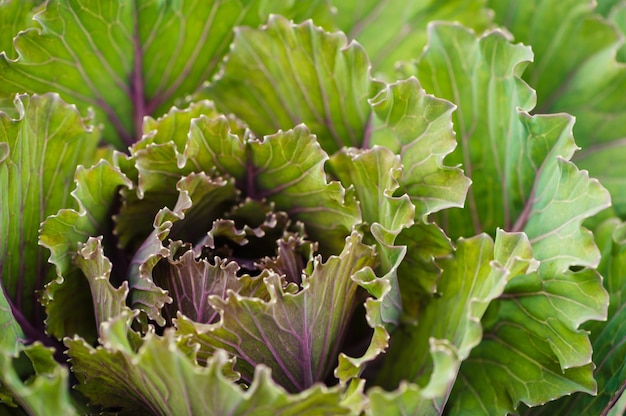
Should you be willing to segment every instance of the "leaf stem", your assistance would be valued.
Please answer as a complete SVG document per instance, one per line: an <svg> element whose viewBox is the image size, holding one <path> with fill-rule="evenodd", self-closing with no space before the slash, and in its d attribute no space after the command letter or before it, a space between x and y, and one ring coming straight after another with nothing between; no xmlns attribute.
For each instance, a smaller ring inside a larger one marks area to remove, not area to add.
<svg viewBox="0 0 626 416"><path fill-rule="evenodd" d="M609 413L617 403L626 390L626 381L624 381L620 387L609 401L601 413L600 416L607 416Z"/></svg>
<svg viewBox="0 0 626 416"><path fill-rule="evenodd" d="M135 140L139 140L141 136L144 116L146 115L146 106L144 94L144 89L143 70L142 66L143 62L143 52L139 35L139 30L137 5L135 1L134 10L134 30L133 37L134 59L134 66L131 78L131 84L130 88L131 92L131 99L133 104L134 114L134 132ZM125 143L129 145L133 143Z"/></svg>

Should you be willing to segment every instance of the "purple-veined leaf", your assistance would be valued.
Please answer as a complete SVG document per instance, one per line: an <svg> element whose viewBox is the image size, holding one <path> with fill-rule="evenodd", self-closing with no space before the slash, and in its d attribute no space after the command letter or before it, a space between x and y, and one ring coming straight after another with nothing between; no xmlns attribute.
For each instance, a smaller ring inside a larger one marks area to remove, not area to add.
<svg viewBox="0 0 626 416"><path fill-rule="evenodd" d="M491 24L491 13L486 7L485 0L454 0L450 1L424 0L419 1L403 0L336 0L334 4L336 11L336 25L347 35L348 39L357 41L362 44L370 57L374 74L395 79L395 66L398 61L413 59L419 56L427 42L426 25L432 21L456 21L480 31L485 29Z"/></svg>
<svg viewBox="0 0 626 416"><path fill-rule="evenodd" d="M3 413L9 413L11 408L19 405L21 409L32 414L43 414L49 412L67 415L73 415L78 414L71 402L67 386L69 375L67 369L58 364L53 357L53 349L44 347L41 343L37 342L27 346L23 344L24 336L19 324L13 315L9 302L5 296L3 288L0 286L0 405ZM25 375L23 371L24 360L17 364L17 358L20 353L24 355L34 371L27 380L23 380Z"/></svg>
<svg viewBox="0 0 626 416"><path fill-rule="evenodd" d="M269 13L278 11L295 18L301 12L300 8L287 5L268 7L258 0L224 1L169 1L151 0L138 2L127 0L103 3L95 0L54 0L47 3L46 9L34 16L41 27L20 33L14 42L19 56L15 61L0 55L0 95L4 96L18 92L41 93L56 91L65 99L76 104L81 111L93 107L97 122L104 125L104 139L120 148L139 140L144 116L164 114L178 100L196 91L215 73L232 40L234 26L247 24L256 26L265 21ZM318 12L329 6L322 2L316 2Z"/></svg>
<svg viewBox="0 0 626 416"><path fill-rule="evenodd" d="M360 284L376 279L370 267L374 265L375 258L372 248L362 244L358 233L346 238L346 245L340 256L331 256L324 264L319 256L312 265L312 272L303 278L302 290L297 293L285 293L277 274L271 274L264 278L270 295L269 300L247 297L232 293L225 299L212 296L211 301L221 314L221 321L212 325L199 325L181 316L177 321L178 333L187 338L188 348L193 350L198 348L198 360L208 360L217 350L222 349L237 357L237 368L242 374L242 378L249 382L253 379L254 370L260 363L270 366L274 380L291 392L300 392L326 379L331 372L339 354L343 337L347 332L353 312L366 295Z"/></svg>
<svg viewBox="0 0 626 416"><path fill-rule="evenodd" d="M209 85L204 93L216 103L218 109L226 113L233 113L245 121L257 136L269 135L281 129L286 130L303 123L316 135L321 147L331 155L344 146L364 146L367 141L369 119L371 111L367 101L382 84L371 79L369 73L369 62L365 52L359 44L348 43L343 33L328 33L317 27L310 21L297 25L278 15L273 15L263 29L241 28L237 30L232 50L219 77Z"/></svg>
<svg viewBox="0 0 626 416"><path fill-rule="evenodd" d="M122 408L121 414L134 414L146 412L161 415L194 415L198 414L215 415L323 415L346 414L349 410L339 404L340 391L319 386L314 387L298 395L290 395L272 381L267 366L261 365L256 368L254 380L246 390L234 383L239 375L232 370L232 363L222 351L209 358L203 366L197 364L194 355L188 355L177 347L177 340L173 331L168 330L162 337L150 332L140 339L130 328L131 315L124 313L102 325L100 342L101 346L94 348L78 337L65 340L71 360L72 369L79 379L77 389L89 398L92 404L110 408Z"/></svg>
<svg viewBox="0 0 626 416"><path fill-rule="evenodd" d="M582 221L608 206L609 196L605 189L569 161L576 149L572 136L572 118L566 115L531 116L527 113L534 105L534 93L519 77L532 55L527 47L510 44L501 32L495 31L478 36L458 25L433 24L429 28L430 42L423 55L413 66L405 65L404 72L418 77L426 90L455 103L458 108L453 117L461 146L449 158L462 164L473 184L468 195L468 206L463 210L450 210L440 217L445 230L452 235L465 235L480 231L494 232L497 227L528 233L534 257L540 261L538 272L512 278L500 299L493 301L483 320L484 338L461 365L457 385L450 398L450 408L453 413L472 407L487 414L501 414L514 411L519 401L534 405L578 390L593 391L590 344L587 335L578 328L586 320L604 318L606 311L606 294L596 273L588 269L575 273L568 271L571 266L596 266L599 259L599 253L588 232L581 227ZM505 389L500 381L509 362L516 362L519 381L510 381ZM509 346L520 343L533 345L534 355ZM551 310L551 320L542 320L541 310ZM582 297L582 288L594 296Z"/></svg>
<svg viewBox="0 0 626 416"><path fill-rule="evenodd" d="M53 278L55 272L45 265L46 251L37 244L39 227L42 221L62 208L74 206L70 193L76 165L93 163L98 135L80 116L75 107L64 103L55 93L41 96L18 95L14 102L20 117L13 119L1 112L0 117L0 275L5 293L20 324L30 337L38 337L33 331L43 330L43 315L36 292Z"/></svg>
<svg viewBox="0 0 626 416"><path fill-rule="evenodd" d="M86 270L81 271L81 267L75 261L81 247L92 236L105 234L109 232L106 227L109 223L108 216L118 194L118 188L128 188L134 185L116 168L106 161L102 161L88 169L78 166L74 180L77 187L70 193L80 209L63 208L42 223L39 239L40 245L50 250L49 262L56 266L56 278L47 285L42 297L47 312L46 329L48 333L58 338L72 334L78 334L91 340L96 340L99 319L94 320L94 309L88 279L85 279Z"/></svg>
<svg viewBox="0 0 626 416"><path fill-rule="evenodd" d="M524 79L537 90L538 98L537 107L540 112L567 112L576 117L574 132L582 151L576 154L573 159L580 168L588 170L592 176L598 178L611 193L614 211L622 217L626 209L623 159L625 152L624 142L626 114L626 101L622 92L626 82L626 70L623 59L624 18L626 11L625 5L610 1L591 2L584 0L518 2L505 0L490 0L489 5L495 10L495 21L504 26L511 32L517 42L522 42L533 47L534 62L524 74Z"/></svg>
<svg viewBox="0 0 626 416"><path fill-rule="evenodd" d="M482 331L480 321L491 302L501 296L509 280L518 274L531 271L538 266L533 258L529 241L523 233L506 233L499 231L495 242L485 234L469 239L458 240L455 255L438 261L443 273L438 281L436 294L422 300L422 305L419 309L417 322L404 325L394 332L378 380L384 387L395 388L402 381L415 383L419 388L405 386L392 393L375 392L371 399L400 410L405 399L415 403L412 413L426 411L433 414L440 414L444 408L462 362L469 357L471 350L481 343Z"/></svg>

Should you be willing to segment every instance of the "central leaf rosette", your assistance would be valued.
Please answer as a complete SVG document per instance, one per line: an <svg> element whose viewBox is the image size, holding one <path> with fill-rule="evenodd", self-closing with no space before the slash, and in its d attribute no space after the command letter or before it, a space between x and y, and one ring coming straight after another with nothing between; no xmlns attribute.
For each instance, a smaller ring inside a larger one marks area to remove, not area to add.
<svg viewBox="0 0 626 416"><path fill-rule="evenodd" d="M372 331L365 323L365 314L361 313L356 326L363 329L354 336L354 313L368 299L368 291L380 295L387 280L377 278L373 270L379 262L375 248L362 242L364 235L358 231L362 222L354 191L327 180L324 165L328 157L304 125L259 139L224 116L212 116L211 104L204 102L185 110L175 110L161 119L147 121L145 139L132 148L131 157L118 160L128 177L136 177L137 189L123 191L123 203L116 220L120 244L134 253L128 272L131 308L142 311L139 321L175 328L180 346L204 364L220 349L236 358L236 367L245 383L252 382L256 366L263 364L271 368L273 378L290 392L303 391L317 382L326 381L338 363L340 351L363 354L371 341ZM151 231L137 223L154 217ZM188 135L179 127L189 125Z"/></svg>
<svg viewBox="0 0 626 416"><path fill-rule="evenodd" d="M167 290L173 302L164 306L163 313L170 324L179 312L197 323L216 323L219 319L219 314L210 298L226 299L230 291L245 296L269 300L269 294L263 280L273 274L278 275L278 280L285 291L295 293L299 292L305 267L312 260L317 244L307 240L303 223L292 224L286 212L274 212L273 204L247 199L221 218L214 221L208 233L195 245L178 241L169 243L170 255L158 263L152 273L153 280L160 287Z"/></svg>

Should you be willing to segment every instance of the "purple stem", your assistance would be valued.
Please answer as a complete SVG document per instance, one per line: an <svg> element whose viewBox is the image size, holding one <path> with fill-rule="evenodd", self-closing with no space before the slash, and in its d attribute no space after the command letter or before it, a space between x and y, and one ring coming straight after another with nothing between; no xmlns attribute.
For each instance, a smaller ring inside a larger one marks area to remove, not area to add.
<svg viewBox="0 0 626 416"><path fill-rule="evenodd" d="M609 413L617 403L626 390L626 381L624 381L618 390L613 396L600 415L601 416L605 416L609 414Z"/></svg>
<svg viewBox="0 0 626 416"><path fill-rule="evenodd" d="M35 327L14 304L13 302L6 292L4 287L2 287L3 293L10 307L13 316L18 324L21 328L24 334L24 339L21 340L26 344L31 344L37 341L48 347L51 347L55 349L55 358L58 362L62 363L64 360L62 352L63 350L61 343L45 335L42 329Z"/></svg>
<svg viewBox="0 0 626 416"><path fill-rule="evenodd" d="M369 149L371 147L371 143L372 127L373 112L370 112L365 128L364 133L364 135L361 148L365 149Z"/></svg>
<svg viewBox="0 0 626 416"><path fill-rule="evenodd" d="M133 36L134 58L134 66L131 78L131 84L130 88L134 111L134 126L135 134L137 141L141 137L143 124L143 119L146 114L146 105L144 95L144 85L142 65L143 61L143 52L139 36L137 8L136 6L134 9L134 32Z"/></svg>

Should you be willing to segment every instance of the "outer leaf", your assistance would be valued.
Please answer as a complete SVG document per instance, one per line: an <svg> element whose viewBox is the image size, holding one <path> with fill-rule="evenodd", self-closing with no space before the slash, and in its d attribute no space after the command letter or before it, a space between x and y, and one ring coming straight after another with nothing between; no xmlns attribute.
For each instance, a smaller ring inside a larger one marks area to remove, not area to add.
<svg viewBox="0 0 626 416"><path fill-rule="evenodd" d="M35 21L32 18L38 7L42 2L41 0L3 0L0 3L0 52L4 52L8 57L14 57L15 53L13 43L14 38L20 31L25 30L36 25Z"/></svg>
<svg viewBox="0 0 626 416"><path fill-rule="evenodd" d="M470 208L457 217L455 212L447 213L446 229L453 234L470 233L477 230L492 230L496 226L527 231L533 245L534 256L541 261L538 273L519 276L508 284L504 299L492 305L487 315L485 340L472 352L472 357L462 365L458 387L452 398L453 411L472 409L490 414L513 412L518 401L537 404L577 390L592 390L594 386L591 376L591 350L586 335L577 329L586 319L603 319L606 298L597 275L588 269L574 274L567 270L574 265L596 265L599 257L590 235L580 227L581 221L608 206L609 196L600 185L567 161L576 149L571 134L572 119L565 116L530 116L524 111L533 108L533 93L518 77L524 62L530 58L528 48L509 44L501 33L492 32L478 39L467 30L456 26L432 25L432 42L415 68L425 89L452 100L459 106L456 123L462 146L453 156L463 163L474 183L468 199ZM503 391L501 379L514 361L519 379ZM551 311L549 320L538 311ZM595 296L582 295L579 287ZM573 194L582 196L572 204ZM559 208L563 203L569 207L565 211ZM519 350L510 346L524 344Z"/></svg>
<svg viewBox="0 0 626 416"><path fill-rule="evenodd" d="M457 26L434 24L431 28L432 42L415 68L423 83L440 95L454 100L459 107L456 124L462 147L452 155L463 162L474 183L468 197L470 207L459 215L455 212L448 215L447 231L456 235L501 226L506 229L525 230L531 238L538 259L542 260L542 272L552 268L551 273L565 270L571 265L596 265L598 260L598 254L589 235L580 229L581 220L598 212L609 205L609 195L600 185L567 161L576 149L571 132L573 119L565 115L543 116L531 116L516 107L529 110L532 106L533 92L517 76L523 62L530 58L528 48L509 44L500 32L492 32L477 39L470 31ZM569 245L562 244L567 238ZM561 208L565 203L567 210Z"/></svg>
<svg viewBox="0 0 626 416"><path fill-rule="evenodd" d="M12 119L0 112L0 274L5 292L13 306L23 317L21 325L33 325L26 321L37 322L39 326L43 321L35 292L42 289L50 278L44 259L46 251L37 245L37 236L41 222L48 216L72 204L70 197L70 187L76 166L82 163L91 163L99 136L87 126L74 107L66 104L56 94L29 97L24 95L16 97L15 104L20 118Z"/></svg>
<svg viewBox="0 0 626 416"><path fill-rule="evenodd" d="M567 112L575 116L577 121L574 130L579 144L585 150L576 156L577 165L590 171L591 175L598 178L611 192L615 209L621 216L626 212L625 187L624 178L626 171L622 162L625 149L623 138L626 134L626 100L622 92L626 84L626 69L622 63L616 61L616 52L622 43L623 33L594 12L594 3L586 0L516 2L505 0L491 0L490 5L496 12L495 18L498 23L507 27L519 41L532 46L535 56L535 64L530 66L524 77L538 92L538 109L542 112ZM624 12L623 7L614 9L614 20L619 22ZM607 14L611 2L600 2L600 12Z"/></svg>
<svg viewBox="0 0 626 416"><path fill-rule="evenodd" d="M483 231L493 232L499 226L510 230L530 196L533 176L546 153L535 156L535 152L526 151L527 133L519 121L518 107L529 111L533 103L533 92L518 79L515 71L520 71L520 65L531 58L530 50L520 45L510 45L500 32L492 32L478 40L472 32L459 26L438 24L430 26L429 31L431 41L417 65L409 73L417 75L426 90L455 103L458 107L453 119L461 145L450 157L451 162L463 163L465 171L473 182L468 195L468 207L463 213L444 218L446 229L454 236L470 235ZM551 141L553 147L559 138L558 134Z"/></svg>
<svg viewBox="0 0 626 416"><path fill-rule="evenodd" d="M77 168L75 178L76 188L71 194L79 206L79 210L65 208L50 216L43 222L40 233L40 244L51 251L49 262L56 266L56 279L47 285L43 298L46 305L47 319L47 332L59 338L71 334L78 334L95 341L99 319L96 323L92 318L94 305L88 280L83 277L91 273L82 266L74 263L75 256L79 256L80 245L87 242L89 236L106 234L108 241L110 232L107 228L111 208L115 202L119 187L132 187L132 183L116 168L106 161L101 161L97 165L85 170L81 165ZM99 269L94 269L92 278L108 275L103 264ZM88 258L91 254L84 253ZM106 242L112 246L111 241Z"/></svg>
<svg viewBox="0 0 626 416"><path fill-rule="evenodd" d="M342 338L347 332L353 312L363 298L358 284L376 279L370 268L375 262L372 248L361 244L359 234L355 233L346 240L346 245L340 256L332 256L323 264L319 256L313 265L313 271L303 279L302 290L295 294L284 292L277 275L269 275L265 281L271 296L269 301L241 296L232 292L226 300L212 296L211 301L221 314L221 322L211 326L201 326L184 319L179 319L177 325L181 334L185 334L189 345L199 344L199 359L205 361L220 348L237 357L237 367L245 381L252 381L255 367L262 363L272 368L272 377L289 391L300 392L325 379L331 370L340 351Z"/></svg>
<svg viewBox="0 0 626 416"><path fill-rule="evenodd" d="M623 399L626 386L626 282L624 270L626 257L624 249L626 245L624 224L616 219L610 219L595 229L595 236L603 255L599 270L605 277L605 285L610 295L608 318L607 322L594 322L584 327L592 333L590 337L593 345L593 354L596 365L594 376L598 383L598 395L594 396L578 393L545 406L529 410L527 414L569 414L573 415L606 414L613 406L616 415L620 414L618 402L621 393Z"/></svg>
<svg viewBox="0 0 626 416"><path fill-rule="evenodd" d="M519 400L531 406L539 405L574 391L581 391L592 394L596 393L596 384L592 377L591 348L587 332L576 329L587 319L603 319L604 315L598 312L604 307L606 295L599 286L600 276L592 270L584 270L577 273L570 272L553 279L542 279L536 274L519 276L510 283L502 300L493 303L486 319L484 340L464 363L453 396L452 414L504 414L514 411Z"/></svg>
<svg viewBox="0 0 626 416"><path fill-rule="evenodd" d="M482 330L479 322L491 302L502 294L507 283L513 276L532 270L537 264L532 258L530 244L524 234L507 234L499 231L495 247L490 237L483 235L467 240L459 240L455 257L440 260L443 273L437 285L438 295L422 301L424 305L419 312L419 323L401 327L392 336L390 349L385 356L385 362L377 379L384 386L393 388L402 380L415 382L424 389L403 388L391 395L375 393L375 400L393 401L401 396L403 401L417 395L420 399L415 410L440 413L444 407L462 361L468 357L471 350L481 342Z"/></svg>
<svg viewBox="0 0 626 416"><path fill-rule="evenodd" d="M370 112L367 100L379 86L369 78L369 61L363 49L357 44L348 44L343 33L328 33L314 26L311 21L296 26L283 17L272 15L266 27L260 30L242 28L237 30L233 47L221 75L207 89L208 96L214 100L221 111L235 114L247 122L253 132L259 136L275 133L279 129L287 130L300 123L306 124L317 137L323 149L331 155L344 146L362 146L367 140L367 128Z"/></svg>
<svg viewBox="0 0 626 416"><path fill-rule="evenodd" d="M38 342L27 347L23 345L22 340L24 336L18 323L14 317L9 303L2 289L0 291L0 409L3 413L7 410L3 405L19 405L22 409L30 414L43 414L48 413L72 415L77 414L71 403L67 387L68 379L68 371L54 360L52 350L45 347ZM17 358L20 353L25 354L36 373L29 378L26 382L23 380L24 374L17 369Z"/></svg>
<svg viewBox="0 0 626 416"><path fill-rule="evenodd" d="M346 33L349 39L355 39L364 46L372 60L372 66L375 73L381 72L386 76L395 79L394 69L397 61L413 59L419 56L427 42L426 25L432 21L457 21L480 32L490 24L491 16L483 0L462 0L444 1L428 0L424 1L394 0L379 1L375 0L338 0L333 2L337 11L336 16L337 24L342 31Z"/></svg>
<svg viewBox="0 0 626 416"><path fill-rule="evenodd" d="M56 90L67 100L75 103L84 112L89 106L94 108L97 121L104 124L104 138L119 147L136 141L145 115L163 113L171 107L175 100L193 92L216 72L217 66L228 50L235 25L244 24L258 25L268 17L259 8L262 1L169 1L151 0L138 3L128 0L104 3L94 0L58 0L49 2L45 12L35 15L43 30L30 30L19 35L15 43L20 58L14 61L4 57L0 58L0 96L24 91L41 93ZM281 11L289 12L289 7L282 7Z"/></svg>
<svg viewBox="0 0 626 416"><path fill-rule="evenodd" d="M610 196L596 179L590 179L586 171L579 171L573 163L558 158L556 167L545 170L537 180L534 191L534 203L528 215L528 221L524 229L531 241L536 258L541 261L540 271L547 276L554 276L567 270L571 265L596 267L600 257L592 235L588 230L581 228L582 221L594 215L609 205Z"/></svg>
<svg viewBox="0 0 626 416"><path fill-rule="evenodd" d="M319 415L347 414L348 410L339 405L340 390L317 386L299 395L289 395L281 388L272 382L268 368L261 364L255 370L254 380L246 392L226 377L232 371L224 353L220 351L206 361L206 366L201 366L177 348L173 331L166 331L162 338L150 333L134 348L136 334L129 329L128 314L124 314L104 325L101 340L102 347L94 348L78 338L66 340L73 369L80 381L78 388L96 405L122 408L122 414L191 415L201 414L212 415Z"/></svg>
<svg viewBox="0 0 626 416"><path fill-rule="evenodd" d="M534 64L530 65L523 78L538 91L538 107L541 112L554 112L553 104L563 92L562 85L567 88L572 76L594 55L614 45L618 39L618 32L597 15L593 13L594 4L588 0L546 1L535 0L522 3L508 0L489 0L489 6L494 9L496 22L510 30L515 37L516 41L531 45L535 56ZM554 25L556 15L559 23ZM582 139L584 135L576 134Z"/></svg>

